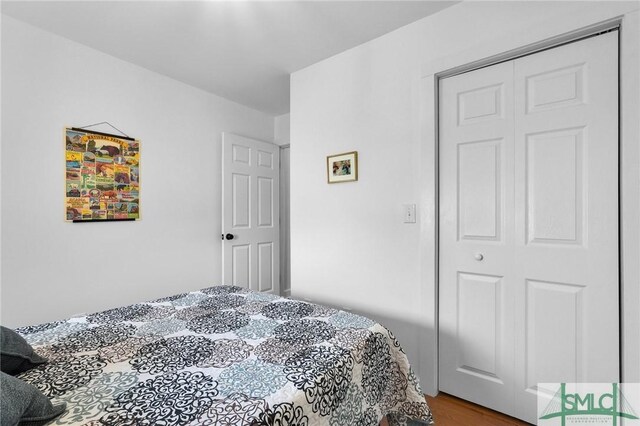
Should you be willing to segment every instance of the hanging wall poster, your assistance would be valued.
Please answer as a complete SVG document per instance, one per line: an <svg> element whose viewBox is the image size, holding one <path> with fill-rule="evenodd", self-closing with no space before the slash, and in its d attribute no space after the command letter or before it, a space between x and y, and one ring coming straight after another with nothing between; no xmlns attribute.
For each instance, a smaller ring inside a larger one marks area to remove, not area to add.
<svg viewBox="0 0 640 426"><path fill-rule="evenodd" d="M136 220L140 218L140 201L139 197L140 183L140 141L131 138L74 128L65 128L65 142L66 182L65 187L66 221Z"/></svg>

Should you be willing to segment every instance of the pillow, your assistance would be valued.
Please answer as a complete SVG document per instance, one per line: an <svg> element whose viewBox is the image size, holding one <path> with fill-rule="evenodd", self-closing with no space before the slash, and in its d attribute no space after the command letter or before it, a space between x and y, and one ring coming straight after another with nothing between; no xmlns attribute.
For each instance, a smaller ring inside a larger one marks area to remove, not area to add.
<svg viewBox="0 0 640 426"><path fill-rule="evenodd" d="M28 370L40 364L47 362L47 360L35 353L32 347L28 344L26 340L14 331L8 328L0 326L0 371L10 374L15 375Z"/></svg>
<svg viewBox="0 0 640 426"><path fill-rule="evenodd" d="M45 395L34 386L8 374L0 372L0 424L4 426L14 426L19 424L22 426L32 426L43 425L63 413L66 409L66 404L62 403L54 406Z"/></svg>

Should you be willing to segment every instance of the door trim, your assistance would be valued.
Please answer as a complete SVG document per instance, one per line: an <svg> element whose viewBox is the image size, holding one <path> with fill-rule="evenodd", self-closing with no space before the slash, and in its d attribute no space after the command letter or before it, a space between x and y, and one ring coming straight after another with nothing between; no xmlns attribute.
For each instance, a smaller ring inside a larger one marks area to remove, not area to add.
<svg viewBox="0 0 640 426"><path fill-rule="evenodd" d="M280 145L280 197L279 201L280 205L279 217L280 229L280 296L285 297L290 297L291 293L290 230L290 156L290 144ZM288 156L286 168L282 165L285 151Z"/></svg>
<svg viewBox="0 0 640 426"><path fill-rule="evenodd" d="M632 285L640 280L640 267L637 260L640 256L640 221L637 217L640 213L640 178L640 172L635 164L640 158L640 148L633 145L640 137L640 131L634 118L640 111L636 92L627 88L636 89L640 86L640 78L637 74L640 67L637 52L640 44L636 39L640 34L640 12L635 10L622 16L606 20L498 54L452 67L456 60L449 57L424 67L420 83L421 135L421 156L424 164L434 166L421 168L420 180L424 186L420 196L425 218L421 221L420 256L424 261L421 270L421 298L424 304L423 314L419 320L427 330L420 334L420 365L419 370L426 393L435 396L438 392L438 336L439 216L439 189L438 90L439 80L443 78L574 41L606 31L618 29L620 44L619 66L620 72L619 84L620 102L619 118L620 174L620 222L621 226L620 245L621 278L620 282L621 306L620 352L621 381L640 381L640 367L632 364L640 355L640 335L634 327L640 326L640 289ZM463 51L456 57L463 58L470 56ZM434 64L439 71L431 72ZM623 234L632 236L623 240ZM449 63L448 67L438 66Z"/></svg>
<svg viewBox="0 0 640 426"><path fill-rule="evenodd" d="M503 62L514 60L521 57L530 55L577 41L611 31L618 30L621 26L622 18L618 17L563 34L511 50L473 62L458 66L436 73L435 76L438 82L441 79L469 72L478 69L490 66Z"/></svg>

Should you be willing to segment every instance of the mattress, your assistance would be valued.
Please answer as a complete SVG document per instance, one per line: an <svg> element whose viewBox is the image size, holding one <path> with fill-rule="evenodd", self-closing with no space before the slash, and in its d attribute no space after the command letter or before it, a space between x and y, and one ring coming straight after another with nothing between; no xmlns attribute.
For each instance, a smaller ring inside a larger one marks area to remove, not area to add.
<svg viewBox="0 0 640 426"><path fill-rule="evenodd" d="M54 422L60 425L331 425L377 425L385 415L391 425L431 423L431 415L417 379L398 341L389 330L369 318L319 305L288 299L231 286L215 286L197 291L54 322L16 329L40 353L50 362L17 376L35 386L52 399L67 402L68 410Z"/></svg>

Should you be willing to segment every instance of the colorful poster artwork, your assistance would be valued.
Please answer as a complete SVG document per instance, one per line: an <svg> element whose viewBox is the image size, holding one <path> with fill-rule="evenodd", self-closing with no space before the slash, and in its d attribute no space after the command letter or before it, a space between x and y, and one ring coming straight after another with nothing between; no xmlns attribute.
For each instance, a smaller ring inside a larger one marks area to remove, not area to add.
<svg viewBox="0 0 640 426"><path fill-rule="evenodd" d="M118 137L67 128L65 132L65 170L66 182L65 187L66 221L82 221L140 219L139 181L140 142Z"/></svg>

